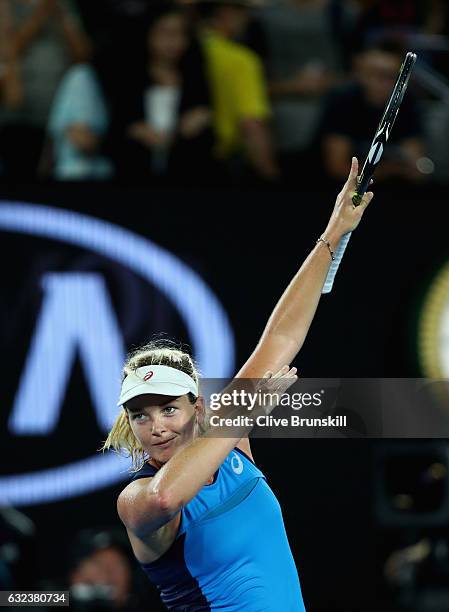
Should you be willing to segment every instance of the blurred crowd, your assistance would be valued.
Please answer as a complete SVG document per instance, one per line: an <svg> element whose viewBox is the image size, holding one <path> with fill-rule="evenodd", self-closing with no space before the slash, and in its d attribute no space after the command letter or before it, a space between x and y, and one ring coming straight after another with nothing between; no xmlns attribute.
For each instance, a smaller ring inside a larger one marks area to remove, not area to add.
<svg viewBox="0 0 449 612"><path fill-rule="evenodd" d="M112 610L123 612L150 610L156 612L163 609L158 593L140 569L131 552L126 534L123 528L107 526L87 528L68 536L66 544L59 549L57 568L49 568L48 563L42 567L42 552L39 548L38 539L38 531L34 523L24 514L18 510L9 506L0 506L0 590L11 591L28 591L32 590L44 592L64 591L69 593L70 608L78 612L97 612L101 610ZM55 532L47 535L50 540L62 536ZM42 605L31 609L47 610L46 606Z"/></svg>
<svg viewBox="0 0 449 612"><path fill-rule="evenodd" d="M446 0L184 0L174 1L143 0L0 0L0 181L6 183L45 181L115 181L126 184L213 185L296 184L302 175L340 182L346 176L352 154L364 159L407 49L418 53L419 61L376 181L449 180L449 155L446 144L449 133L449 8Z"/></svg>

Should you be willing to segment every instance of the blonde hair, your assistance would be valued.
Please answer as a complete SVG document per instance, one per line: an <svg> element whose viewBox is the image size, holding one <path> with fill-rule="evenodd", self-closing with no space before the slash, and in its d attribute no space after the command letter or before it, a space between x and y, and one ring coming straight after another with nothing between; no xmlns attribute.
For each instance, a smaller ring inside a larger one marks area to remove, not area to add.
<svg viewBox="0 0 449 612"><path fill-rule="evenodd" d="M189 353L184 350L182 346L165 339L160 339L151 341L131 352L128 356L123 368L122 381L131 373L143 366L150 365L163 365L175 368L187 374L193 378L199 387L199 370ZM126 412L125 407L123 407L107 437L100 451L111 450L130 457L132 461L132 471L139 471L149 457L132 431ZM198 424L198 434L204 431L205 425ZM198 399L189 393L189 399L192 404Z"/></svg>

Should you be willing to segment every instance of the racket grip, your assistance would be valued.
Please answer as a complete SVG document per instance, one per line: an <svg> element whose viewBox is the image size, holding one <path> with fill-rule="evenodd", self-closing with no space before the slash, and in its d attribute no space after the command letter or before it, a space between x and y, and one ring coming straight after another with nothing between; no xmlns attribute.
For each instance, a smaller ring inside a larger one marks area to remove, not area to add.
<svg viewBox="0 0 449 612"><path fill-rule="evenodd" d="M336 251L334 255L334 259L331 265L322 290L322 294L330 293L333 287L334 280L345 251L348 243L351 236L352 232L349 232L342 237L340 241Z"/></svg>

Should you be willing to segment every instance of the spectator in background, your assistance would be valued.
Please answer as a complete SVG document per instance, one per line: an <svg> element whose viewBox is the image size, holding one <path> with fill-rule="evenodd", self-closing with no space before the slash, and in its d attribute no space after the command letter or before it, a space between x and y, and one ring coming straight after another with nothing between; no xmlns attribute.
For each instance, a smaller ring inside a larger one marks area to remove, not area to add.
<svg viewBox="0 0 449 612"><path fill-rule="evenodd" d="M70 591L70 607L76 610L117 610L124 612L134 610L153 609L152 605L160 600L155 592L152 601L145 584L145 592L143 586L143 580L139 580L140 573L136 574L134 570L135 564L130 554L126 538L120 530L104 530L86 529L78 533L68 552L68 584Z"/></svg>
<svg viewBox="0 0 449 612"><path fill-rule="evenodd" d="M78 64L70 68L62 80L52 104L48 126L46 152L50 156L48 161L51 166L51 176L57 180L107 180L113 176L113 164L104 153L102 147L109 125L109 108L103 92L102 84L97 75L98 63L94 61L92 65L86 64Z"/></svg>
<svg viewBox="0 0 449 612"><path fill-rule="evenodd" d="M14 51L12 36L12 21L9 0L0 0L0 177L6 174L7 168L8 150L5 145L4 130L5 126L11 121L15 111L22 101L22 89L17 60Z"/></svg>
<svg viewBox="0 0 449 612"><path fill-rule="evenodd" d="M218 159L228 162L231 167L240 167L242 161L246 162L257 176L266 180L276 180L279 176L279 168L274 155L270 128L268 124L271 114L264 72L261 61L253 51L232 40L246 27L250 16L249 7L253 4L250 0L206 1L198 0L197 5L202 42L207 63L213 102L213 113L214 127L217 141L215 153Z"/></svg>
<svg viewBox="0 0 449 612"><path fill-rule="evenodd" d="M293 176L296 181L298 168L309 160L308 152L319 118L322 98L336 80L340 67L340 49L336 45L332 35L330 0L283 0L273 6L268 6L260 11L260 17L266 32L269 48L269 59L268 64L269 86L273 104L275 142L280 154L285 177Z"/></svg>
<svg viewBox="0 0 449 612"><path fill-rule="evenodd" d="M397 34L401 33L405 36L418 33L431 34L437 34L441 33L447 11L447 0L357 0L360 7L359 19L356 24L353 39L354 51L361 50L365 45L370 45L387 35Z"/></svg>
<svg viewBox="0 0 449 612"><path fill-rule="evenodd" d="M34 174L40 154L51 102L61 77L72 63L86 60L90 52L90 46L75 13L68 0L10 0L12 27L12 42L15 56L19 65L23 97L21 103L16 109L3 135L9 156L8 169L14 176L21 177Z"/></svg>
<svg viewBox="0 0 449 612"><path fill-rule="evenodd" d="M29 518L11 506L0 506L0 590L27 589L37 588L38 572L35 564L36 554L36 527Z"/></svg>
<svg viewBox="0 0 449 612"><path fill-rule="evenodd" d="M363 160L368 153L371 142L395 83L404 54L402 47L393 41L385 40L361 53L355 60L354 81L346 85L332 94L327 103L319 130L319 138L325 171L331 179L340 180L345 174L345 168L353 155ZM404 180L417 180L422 177L417 168L417 162L423 155L422 129L419 109L411 91L407 91L386 150L376 172L376 181L392 178L400 178Z"/></svg>
<svg viewBox="0 0 449 612"><path fill-rule="evenodd" d="M0 113L1 111L0 119L2 119L6 109L14 109L19 105L22 99L22 94L21 85L16 56L15 57L12 35L12 23L9 0L0 0Z"/></svg>
<svg viewBox="0 0 449 612"><path fill-rule="evenodd" d="M191 32L182 8L168 1L152 7L149 15L145 22L145 31L141 38L145 48L141 50L135 50L135 56L128 56L129 70L122 71L121 89L114 96L114 138L117 167L121 177L153 181L159 177L168 178L174 181L187 180L194 181L195 176L207 176L213 141L209 93L200 51Z"/></svg>

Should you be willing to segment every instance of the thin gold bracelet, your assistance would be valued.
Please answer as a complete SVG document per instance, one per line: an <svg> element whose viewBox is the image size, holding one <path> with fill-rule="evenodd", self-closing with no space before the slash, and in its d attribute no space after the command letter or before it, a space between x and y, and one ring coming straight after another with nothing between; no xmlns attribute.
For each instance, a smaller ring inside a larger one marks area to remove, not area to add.
<svg viewBox="0 0 449 612"><path fill-rule="evenodd" d="M323 242L327 247L330 253L332 261L334 261L335 260L334 253L331 248L330 242L325 239L322 237L320 237L316 242L317 245L319 242Z"/></svg>

